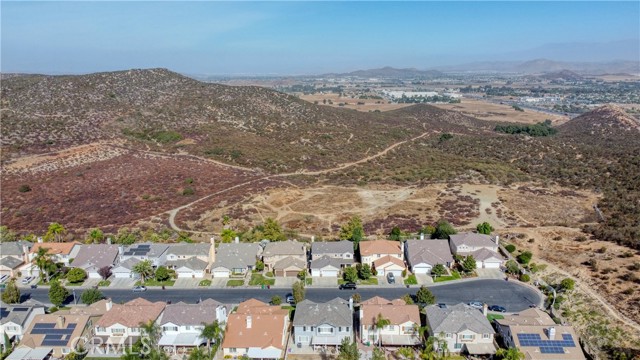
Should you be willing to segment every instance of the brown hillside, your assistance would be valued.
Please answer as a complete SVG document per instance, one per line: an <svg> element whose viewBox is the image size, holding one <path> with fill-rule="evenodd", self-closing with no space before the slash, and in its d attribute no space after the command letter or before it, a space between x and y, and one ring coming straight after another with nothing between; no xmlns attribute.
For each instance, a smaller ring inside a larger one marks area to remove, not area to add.
<svg viewBox="0 0 640 360"><path fill-rule="evenodd" d="M560 133L567 137L582 136L586 135L591 136L610 136L623 135L628 131L635 132L640 131L640 123L632 117L625 113L625 111L619 107L614 105L605 105L600 107L573 119L559 127Z"/></svg>

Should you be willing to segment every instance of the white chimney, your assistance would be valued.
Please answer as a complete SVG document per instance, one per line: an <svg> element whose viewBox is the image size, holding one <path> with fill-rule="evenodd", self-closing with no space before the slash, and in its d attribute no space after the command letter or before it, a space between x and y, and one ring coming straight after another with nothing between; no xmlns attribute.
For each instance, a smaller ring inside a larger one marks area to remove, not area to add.
<svg viewBox="0 0 640 360"><path fill-rule="evenodd" d="M37 240L38 243L43 243L43 238L42 237L38 237Z"/></svg>
<svg viewBox="0 0 640 360"><path fill-rule="evenodd" d="M211 245L215 245L215 238L212 236L210 239L210 243Z"/></svg>
<svg viewBox="0 0 640 360"><path fill-rule="evenodd" d="M109 245L113 244L112 243L111 237L108 237L106 241L107 244Z"/></svg>
<svg viewBox="0 0 640 360"><path fill-rule="evenodd" d="M495 241L496 245L500 246L499 245L499 235L496 235L495 237Z"/></svg>
<svg viewBox="0 0 640 360"><path fill-rule="evenodd" d="M23 245L22 247L23 257L23 261L26 263L30 262L29 261L29 249L27 245Z"/></svg>
<svg viewBox="0 0 640 360"><path fill-rule="evenodd" d="M420 240L424 240L424 233L420 233Z"/></svg>
<svg viewBox="0 0 640 360"><path fill-rule="evenodd" d="M112 307L113 304L111 299L108 299L106 303L106 311L110 311Z"/></svg>
<svg viewBox="0 0 640 360"><path fill-rule="evenodd" d="M252 328L252 316L250 315L249 314L246 318L246 326L248 329Z"/></svg>
<svg viewBox="0 0 640 360"><path fill-rule="evenodd" d="M312 235L311 238L311 243L313 243L315 239L315 236Z"/></svg>
<svg viewBox="0 0 640 360"><path fill-rule="evenodd" d="M556 331L555 327L552 327L548 328L548 336L550 340L554 340L555 338Z"/></svg>
<svg viewBox="0 0 640 360"><path fill-rule="evenodd" d="M488 306L485 302L485 304L483 304L483 314L486 318L488 310Z"/></svg>
<svg viewBox="0 0 640 360"><path fill-rule="evenodd" d="M235 238L235 242L236 244L239 243L239 238L237 235Z"/></svg>
<svg viewBox="0 0 640 360"><path fill-rule="evenodd" d="M56 320L56 326L59 328L64 328L65 323L65 319L64 316L58 316Z"/></svg>
<svg viewBox="0 0 640 360"><path fill-rule="evenodd" d="M353 297L350 297L349 300L349 308L352 312L353 310Z"/></svg>

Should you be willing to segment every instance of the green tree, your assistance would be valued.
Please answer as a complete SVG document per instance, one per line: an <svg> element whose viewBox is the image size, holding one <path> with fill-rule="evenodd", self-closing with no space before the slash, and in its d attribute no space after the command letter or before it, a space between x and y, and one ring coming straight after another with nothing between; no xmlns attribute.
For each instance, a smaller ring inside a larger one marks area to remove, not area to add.
<svg viewBox="0 0 640 360"><path fill-rule="evenodd" d="M54 222L49 225L46 233L44 236L44 241L46 241L50 242L51 241L60 242L63 240L64 236L67 232L65 228L60 224L56 222Z"/></svg>
<svg viewBox="0 0 640 360"><path fill-rule="evenodd" d="M520 268L516 261L512 260L508 260L505 265L506 271L507 273L515 275L519 273L520 272Z"/></svg>
<svg viewBox="0 0 640 360"><path fill-rule="evenodd" d="M297 278L303 281L306 279L307 274L307 270L306 269L302 269L297 275Z"/></svg>
<svg viewBox="0 0 640 360"><path fill-rule="evenodd" d="M101 229L97 228L94 228L89 231L86 236L86 241L92 243L100 243L104 238L104 234Z"/></svg>
<svg viewBox="0 0 640 360"><path fill-rule="evenodd" d="M116 244L129 245L134 244L137 238L137 234L136 232L131 230L127 227L123 227L118 230L115 239Z"/></svg>
<svg viewBox="0 0 640 360"><path fill-rule="evenodd" d="M476 261L472 255L467 255L462 261L462 267L465 272L469 273L474 271L477 267Z"/></svg>
<svg viewBox="0 0 640 360"><path fill-rule="evenodd" d="M348 267L343 270L343 277L345 281L350 282L354 282L356 281L358 277L358 273L355 267Z"/></svg>
<svg viewBox="0 0 640 360"><path fill-rule="evenodd" d="M39 247L35 257L33 261L39 269L40 278L47 283L49 282L50 271L52 268L53 262L49 253L49 248Z"/></svg>
<svg viewBox="0 0 640 360"><path fill-rule="evenodd" d="M436 239L448 239L449 235L456 234L457 232L450 223L445 220L441 220L436 224L435 231L432 233L431 238Z"/></svg>
<svg viewBox="0 0 640 360"><path fill-rule="evenodd" d="M525 359L525 355L516 348L512 347L513 348L505 349L501 348L496 351L496 355L497 359L506 360L521 360Z"/></svg>
<svg viewBox="0 0 640 360"><path fill-rule="evenodd" d="M444 275L446 273L446 269L444 265L440 264L436 264L431 270L431 272L433 275L440 276Z"/></svg>
<svg viewBox="0 0 640 360"><path fill-rule="evenodd" d="M17 239L17 234L11 230L6 226L0 226L0 242L7 242L16 241Z"/></svg>
<svg viewBox="0 0 640 360"><path fill-rule="evenodd" d="M219 346L222 338L223 332L219 322L216 320L208 325L203 323L204 327L201 331L201 337L207 340L207 347L210 356L212 352L211 344L213 343L216 350Z"/></svg>
<svg viewBox="0 0 640 360"><path fill-rule="evenodd" d="M375 325L375 327L377 331L377 337L379 345L381 345L381 330L386 326L390 325L391 321L390 320L383 317L381 313L379 313L376 318Z"/></svg>
<svg viewBox="0 0 640 360"><path fill-rule="evenodd" d="M234 240L237 235L237 234L234 230L225 228L225 229L222 230L221 235L221 239L223 243L230 243Z"/></svg>
<svg viewBox="0 0 640 360"><path fill-rule="evenodd" d="M434 337L430 336L425 341L425 346L420 355L420 359L425 360L437 360L438 358L438 354L436 348L437 341Z"/></svg>
<svg viewBox="0 0 640 360"><path fill-rule="evenodd" d="M260 260L257 260L255 265L255 269L260 272L264 270L265 266L264 262Z"/></svg>
<svg viewBox="0 0 640 360"><path fill-rule="evenodd" d="M509 253L513 253L516 249L515 245L509 244L505 246L505 251L506 249Z"/></svg>
<svg viewBox="0 0 640 360"><path fill-rule="evenodd" d="M282 301L281 297L277 295L274 295L271 299L271 304L274 305L281 305Z"/></svg>
<svg viewBox="0 0 640 360"><path fill-rule="evenodd" d="M477 225L476 228L478 232L478 233L483 234L490 235L494 230L494 229L488 222L484 222L482 223Z"/></svg>
<svg viewBox="0 0 640 360"><path fill-rule="evenodd" d="M84 291L81 295L81 302L87 305L90 305L94 303L103 299L104 299L104 296L100 290L91 288L93 289L88 289Z"/></svg>
<svg viewBox="0 0 640 360"><path fill-rule="evenodd" d="M532 257L532 253L529 251L525 251L520 254L517 257L518 262L525 265L529 263L531 261Z"/></svg>
<svg viewBox="0 0 640 360"><path fill-rule="evenodd" d="M530 280L530 276L527 274L521 274L519 278L520 281L525 282L529 282Z"/></svg>
<svg viewBox="0 0 640 360"><path fill-rule="evenodd" d="M357 250L359 242L364 238L364 231L362 221L359 216L353 216L347 223L342 226L339 235L340 239L352 241L354 245L354 250Z"/></svg>
<svg viewBox="0 0 640 360"><path fill-rule="evenodd" d="M384 350L381 349L383 348L378 347L374 347L373 351L372 352L372 356L371 360L386 360L386 356Z"/></svg>
<svg viewBox="0 0 640 360"><path fill-rule="evenodd" d="M164 281L169 280L170 278L169 270L164 266L160 266L156 269L155 274L155 276L156 280L161 282Z"/></svg>
<svg viewBox="0 0 640 360"><path fill-rule="evenodd" d="M414 350L408 347L400 347L396 352L399 358L404 359L414 359Z"/></svg>
<svg viewBox="0 0 640 360"><path fill-rule="evenodd" d="M304 283L300 281L298 281L293 284L292 291L294 300L296 304L299 303L304 300L305 296L305 292Z"/></svg>
<svg viewBox="0 0 640 360"><path fill-rule="evenodd" d="M86 271L80 268L73 268L67 273L66 278L70 283L77 283L82 282L87 278L87 274Z"/></svg>
<svg viewBox="0 0 640 360"><path fill-rule="evenodd" d="M50 285L49 294L49 298L52 304L53 304L57 307L60 307L70 295L69 291L64 287L60 283L58 280L53 280Z"/></svg>
<svg viewBox="0 0 640 360"><path fill-rule="evenodd" d="M222 225L225 226L229 225L231 220L230 216L225 214L224 216L223 214L222 221Z"/></svg>
<svg viewBox="0 0 640 360"><path fill-rule="evenodd" d="M368 280L372 275L372 271L370 265L368 264L362 264L359 269L358 274L360 278L364 280Z"/></svg>
<svg viewBox="0 0 640 360"><path fill-rule="evenodd" d="M18 287L16 283L16 279L12 278L6 286L6 287L2 293L2 301L7 304L16 304L20 302L21 295Z"/></svg>
<svg viewBox="0 0 640 360"><path fill-rule="evenodd" d="M418 303L430 305L431 304L435 304L436 300L435 296L433 294L426 286L422 285L419 289L416 294L416 300Z"/></svg>
<svg viewBox="0 0 640 360"><path fill-rule="evenodd" d="M146 323L142 322L139 325L142 335L147 339L149 346L153 349L155 349L162 333L162 330L159 324L152 320L147 321Z"/></svg>
<svg viewBox="0 0 640 360"><path fill-rule="evenodd" d="M410 294L406 294L402 296L402 300L404 300L407 305L411 305L414 304L414 301L411 295Z"/></svg>
<svg viewBox="0 0 640 360"><path fill-rule="evenodd" d="M560 284L560 289L567 290L565 291L570 291L574 289L575 287L575 280L574 280L571 278L566 278L562 280Z"/></svg>
<svg viewBox="0 0 640 360"><path fill-rule="evenodd" d="M267 218L265 221L263 230L264 238L271 241L281 241L286 240L286 238L279 223L275 220L271 218Z"/></svg>
<svg viewBox="0 0 640 360"><path fill-rule="evenodd" d="M400 228L398 226L394 226L390 232L389 235L389 240L391 240L400 241L402 236L402 232Z"/></svg>
<svg viewBox="0 0 640 360"><path fill-rule="evenodd" d="M152 264L150 260L144 260L137 263L137 264L133 266L132 271L140 277L142 283L146 282L146 280L154 275Z"/></svg>
<svg viewBox="0 0 640 360"><path fill-rule="evenodd" d="M339 353L337 359L340 360L360 360L360 355L357 344L354 340L353 342L348 338L343 338L340 347Z"/></svg>
<svg viewBox="0 0 640 360"><path fill-rule="evenodd" d="M199 347L195 347L189 354L188 360L209 360L210 356L204 350Z"/></svg>
<svg viewBox="0 0 640 360"><path fill-rule="evenodd" d="M436 229L433 225L425 225L420 231L420 233L425 234L432 235L434 232L435 234Z"/></svg>
<svg viewBox="0 0 640 360"><path fill-rule="evenodd" d="M356 303L356 304L361 302L361 295L359 293L355 293L350 297L352 298L354 303Z"/></svg>

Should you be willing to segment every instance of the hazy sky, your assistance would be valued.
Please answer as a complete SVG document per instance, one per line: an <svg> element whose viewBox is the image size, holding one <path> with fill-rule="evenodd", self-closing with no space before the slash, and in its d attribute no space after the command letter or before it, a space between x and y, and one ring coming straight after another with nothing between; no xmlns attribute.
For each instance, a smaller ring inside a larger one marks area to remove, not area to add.
<svg viewBox="0 0 640 360"><path fill-rule="evenodd" d="M1 1L1 71L6 72L76 73L136 68L163 67L184 73L201 74L310 74L385 66L425 68L481 60L527 60L539 57L554 57L559 60L596 61L618 59L639 60L640 1L615 2L373 2L49 2Z"/></svg>

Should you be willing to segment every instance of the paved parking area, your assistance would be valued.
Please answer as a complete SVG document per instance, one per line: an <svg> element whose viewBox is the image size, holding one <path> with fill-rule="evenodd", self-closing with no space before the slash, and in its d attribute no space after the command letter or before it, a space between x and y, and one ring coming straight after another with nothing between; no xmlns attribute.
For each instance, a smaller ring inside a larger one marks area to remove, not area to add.
<svg viewBox="0 0 640 360"><path fill-rule="evenodd" d="M479 269L476 269L476 272L479 278L498 279L504 279L505 276L503 272L499 269L490 269L483 268Z"/></svg>
<svg viewBox="0 0 640 360"><path fill-rule="evenodd" d="M221 288L225 287L227 283L230 278L220 277L216 277L218 278L212 278L211 281L211 287L220 288Z"/></svg>
<svg viewBox="0 0 640 360"><path fill-rule="evenodd" d="M91 287L99 285L97 284L103 279L98 278L87 278L83 284L82 286L85 287Z"/></svg>
<svg viewBox="0 0 640 360"><path fill-rule="evenodd" d="M197 288L201 280L204 280L201 278L177 278L175 282L173 287L176 288Z"/></svg>
<svg viewBox="0 0 640 360"><path fill-rule="evenodd" d="M291 288L295 282L300 280L296 277L275 277L275 285L273 286L280 287L284 287Z"/></svg>
<svg viewBox="0 0 640 360"><path fill-rule="evenodd" d="M418 285L428 285L433 283L433 279L430 275L424 274L416 274L416 279L418 283Z"/></svg>
<svg viewBox="0 0 640 360"><path fill-rule="evenodd" d="M329 287L334 288L338 286L337 278L335 277L312 277L312 286L315 287Z"/></svg>
<svg viewBox="0 0 640 360"><path fill-rule="evenodd" d="M111 278L110 281L111 281L110 288L133 288L135 285L136 279L128 278Z"/></svg>

